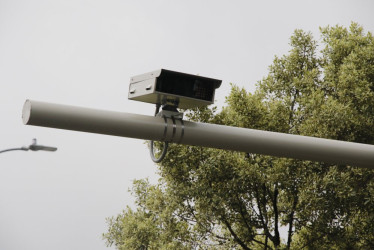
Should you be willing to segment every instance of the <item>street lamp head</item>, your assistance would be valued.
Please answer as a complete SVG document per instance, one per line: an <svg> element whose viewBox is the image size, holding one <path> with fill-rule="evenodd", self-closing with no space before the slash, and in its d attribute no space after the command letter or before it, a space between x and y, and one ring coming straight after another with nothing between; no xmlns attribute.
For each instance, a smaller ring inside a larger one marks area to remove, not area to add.
<svg viewBox="0 0 374 250"><path fill-rule="evenodd" d="M57 149L58 148L54 147L39 145L37 144L37 140L35 138L32 140L32 144L28 147L29 150L36 151L48 151L53 152L57 150Z"/></svg>

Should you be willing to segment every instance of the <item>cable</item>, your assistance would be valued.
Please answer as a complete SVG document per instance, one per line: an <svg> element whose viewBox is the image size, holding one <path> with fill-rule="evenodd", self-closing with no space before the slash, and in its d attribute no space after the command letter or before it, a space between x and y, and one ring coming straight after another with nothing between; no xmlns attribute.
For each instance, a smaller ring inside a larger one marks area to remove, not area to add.
<svg viewBox="0 0 374 250"><path fill-rule="evenodd" d="M157 158L156 157L154 154L154 141L150 141L150 155L153 162L158 163L162 161L166 155L168 147L168 142L164 142L164 146L160 156L161 157Z"/></svg>
<svg viewBox="0 0 374 250"><path fill-rule="evenodd" d="M168 142L164 142L164 146L162 150L161 154L159 158L156 158L155 154L154 153L154 141L150 141L149 143L150 153L151 158L153 162L158 163L159 163L163 160L166 155L168 147ZM161 104L156 104L155 116L159 113L160 105Z"/></svg>

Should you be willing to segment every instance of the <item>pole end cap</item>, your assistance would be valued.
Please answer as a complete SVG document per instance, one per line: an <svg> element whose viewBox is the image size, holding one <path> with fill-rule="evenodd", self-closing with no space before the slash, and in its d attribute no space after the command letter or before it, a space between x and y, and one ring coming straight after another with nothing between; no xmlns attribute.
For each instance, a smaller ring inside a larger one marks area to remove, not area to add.
<svg viewBox="0 0 374 250"><path fill-rule="evenodd" d="M26 125L28 124L30 118L31 112L31 102L30 100L26 100L24 104L22 112L22 116L23 124Z"/></svg>

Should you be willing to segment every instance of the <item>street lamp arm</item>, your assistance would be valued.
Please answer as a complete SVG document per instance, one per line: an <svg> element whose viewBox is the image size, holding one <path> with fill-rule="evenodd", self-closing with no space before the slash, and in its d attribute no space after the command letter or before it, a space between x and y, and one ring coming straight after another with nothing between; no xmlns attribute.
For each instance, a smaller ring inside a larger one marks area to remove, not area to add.
<svg viewBox="0 0 374 250"><path fill-rule="evenodd" d="M20 148L13 148L2 150L1 149L0 153L2 153L10 151L17 151L18 150L27 151L30 149L26 147L22 147Z"/></svg>

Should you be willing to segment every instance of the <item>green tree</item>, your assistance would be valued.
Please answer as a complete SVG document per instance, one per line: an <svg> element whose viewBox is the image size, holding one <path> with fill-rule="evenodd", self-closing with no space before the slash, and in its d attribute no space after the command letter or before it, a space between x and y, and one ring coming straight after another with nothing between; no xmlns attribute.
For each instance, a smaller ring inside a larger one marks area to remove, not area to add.
<svg viewBox="0 0 374 250"><path fill-rule="evenodd" d="M133 192L136 198L136 211L127 208L118 216L108 219L109 229L104 237L109 245L114 244L119 249L234 249L238 248L249 249L374 249L374 171L352 167L274 157L190 146L170 145L168 155L159 166L160 182L155 186L143 180L135 182ZM287 55L275 58L267 76L259 82L255 93L250 93L233 85L225 107L218 114L215 109L202 108L189 111L189 120L287 133L313 136L374 144L374 40L371 33L365 33L359 25L352 23L349 29L338 26L321 28L323 49L317 50L317 43L310 34L298 29L290 39L291 49ZM287 230L287 238L281 239L280 230Z"/></svg>

